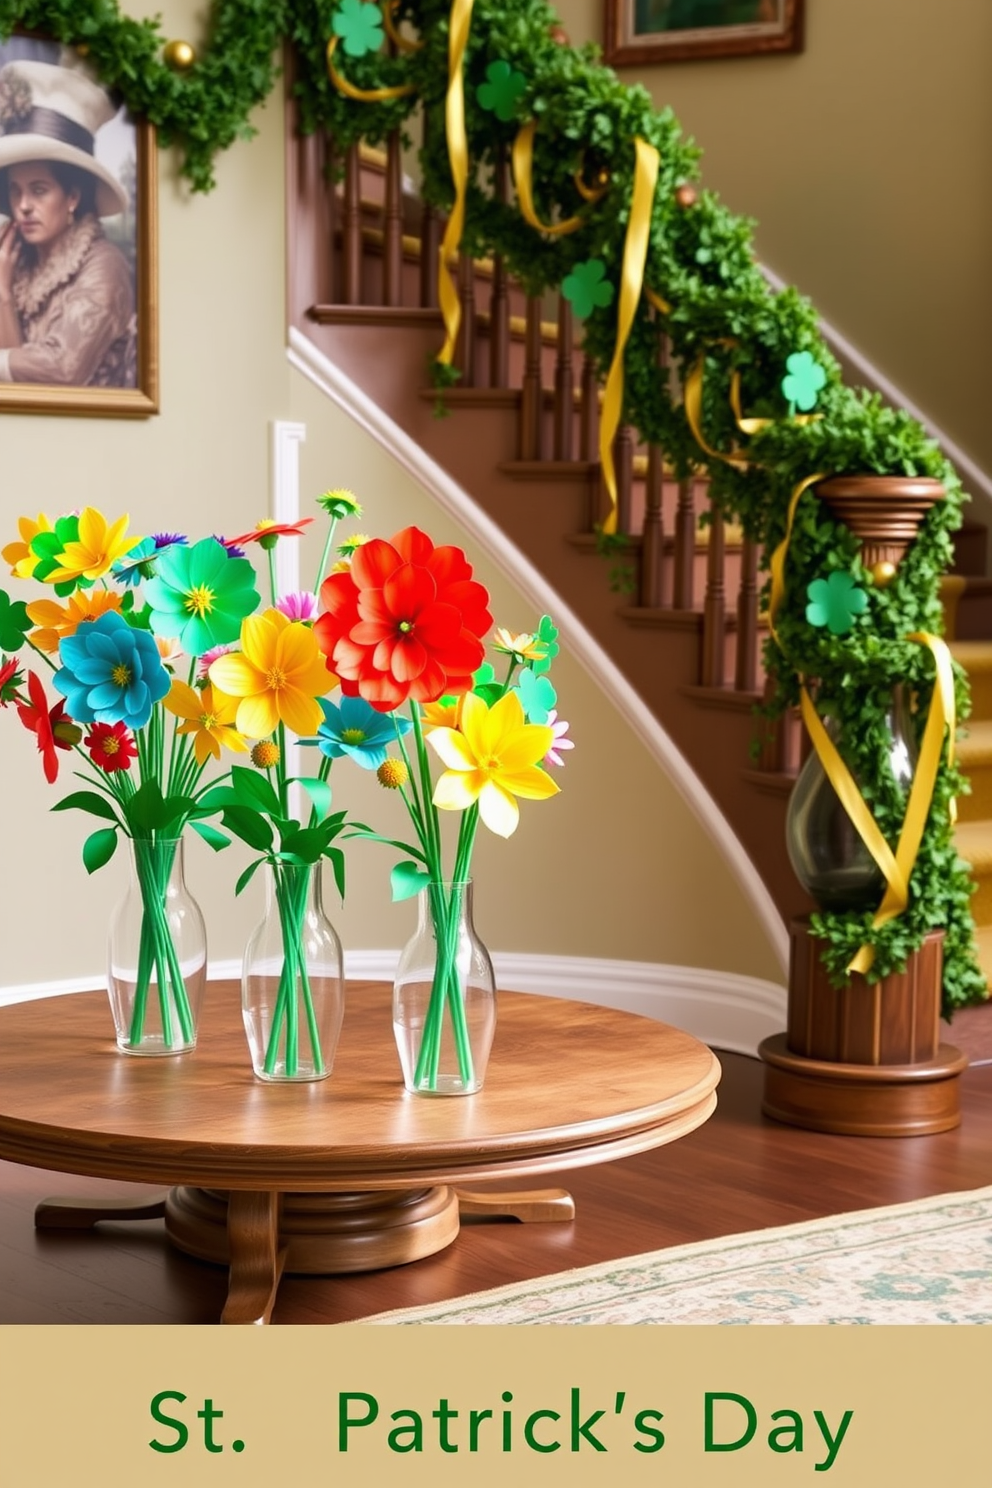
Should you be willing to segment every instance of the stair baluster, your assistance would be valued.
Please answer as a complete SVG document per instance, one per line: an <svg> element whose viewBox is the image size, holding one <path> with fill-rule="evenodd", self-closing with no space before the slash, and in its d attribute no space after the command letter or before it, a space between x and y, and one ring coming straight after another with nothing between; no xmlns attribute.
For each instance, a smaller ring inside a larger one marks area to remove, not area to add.
<svg viewBox="0 0 992 1488"><path fill-rule="evenodd" d="M502 255L496 254L493 260L493 272L490 302L490 387L505 388L509 383L510 314L506 264ZM509 196L509 171L505 145L500 144L497 152L494 175L497 199L504 206Z"/></svg>
<svg viewBox="0 0 992 1488"><path fill-rule="evenodd" d="M716 503L710 500L711 519L707 552L706 589L704 602L701 669L701 682L704 687L722 688L724 683L726 620L725 577L724 573L725 555L725 531L722 513Z"/></svg>
<svg viewBox="0 0 992 1488"><path fill-rule="evenodd" d="M696 535L695 508L695 478L679 480L675 528L673 592L673 608L681 610L692 610L694 602L694 558Z"/></svg>
<svg viewBox="0 0 992 1488"><path fill-rule="evenodd" d="M574 406L574 390L572 348L572 308L563 295L559 295L557 326L557 348L555 370L554 423L554 460L570 462L573 457Z"/></svg>
<svg viewBox="0 0 992 1488"><path fill-rule="evenodd" d="M742 546L740 583L737 605L737 645L735 675L735 689L742 692L754 692L757 687L757 632L758 610L757 583L758 550L756 542L749 538L745 538Z"/></svg>
<svg viewBox="0 0 992 1488"><path fill-rule="evenodd" d="M632 427L628 425L621 425L614 440L614 458L617 504L617 532L621 534L630 534L632 521L632 496L634 440Z"/></svg>
<svg viewBox="0 0 992 1488"><path fill-rule="evenodd" d="M421 246L420 261L420 307L425 308L435 308L438 303L438 273L439 251L441 238L439 217L436 208L424 199L421 204L420 229ZM422 115L422 145L425 153L428 147L429 126L428 113L425 108Z"/></svg>
<svg viewBox="0 0 992 1488"><path fill-rule="evenodd" d="M640 583L640 605L649 608L661 608L663 604L663 573L664 525L662 504L663 486L663 454L659 445L653 444L649 447L646 480L646 505L642 536Z"/></svg>
<svg viewBox="0 0 992 1488"><path fill-rule="evenodd" d="M387 141L385 181L383 264L383 290L382 303L389 308L402 305L402 185L401 146L399 129L390 133Z"/></svg>
<svg viewBox="0 0 992 1488"><path fill-rule="evenodd" d="M461 373L460 386L466 388L475 387L475 352L476 338L475 315L475 268L473 260L467 254L460 254L458 262L458 291L461 310L461 317L455 352L455 365Z"/></svg>
<svg viewBox="0 0 992 1488"><path fill-rule="evenodd" d="M520 414L520 459L534 461L543 459L543 396L541 367L542 337L540 297L528 296L526 307L525 358Z"/></svg>
<svg viewBox="0 0 992 1488"><path fill-rule="evenodd" d="M343 214L342 271L341 298L345 305L354 306L362 303L361 181L361 167L358 144L352 144L347 149L345 159Z"/></svg>
<svg viewBox="0 0 992 1488"><path fill-rule="evenodd" d="M579 459L585 462L594 462L597 458L598 424L599 411L598 400L598 382L594 364L590 356L584 356L580 386L580 446Z"/></svg>

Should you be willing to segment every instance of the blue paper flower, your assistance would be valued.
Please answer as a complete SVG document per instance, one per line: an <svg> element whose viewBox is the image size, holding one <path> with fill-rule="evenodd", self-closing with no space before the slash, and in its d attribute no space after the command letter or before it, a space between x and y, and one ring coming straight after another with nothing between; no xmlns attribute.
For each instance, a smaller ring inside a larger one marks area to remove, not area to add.
<svg viewBox="0 0 992 1488"><path fill-rule="evenodd" d="M111 576L120 584L126 586L138 586L144 578L150 578L154 572L153 560L158 549L154 537L147 537L140 542L112 565Z"/></svg>
<svg viewBox="0 0 992 1488"><path fill-rule="evenodd" d="M342 697L338 705L322 698L317 700L325 717L317 732L316 742L324 755L333 760L346 755L366 770L377 770L387 757L388 746L396 740L397 733L406 734L413 727L410 720L395 714L385 714L376 710L361 697Z"/></svg>
<svg viewBox="0 0 992 1488"><path fill-rule="evenodd" d="M161 660L155 640L149 632L131 627L115 612L107 612L94 621L80 626L77 631L60 642L59 653L63 665L52 677L53 687L66 698L67 710L74 721L83 724L121 722L134 731L148 723L153 705L170 691L172 679Z"/></svg>

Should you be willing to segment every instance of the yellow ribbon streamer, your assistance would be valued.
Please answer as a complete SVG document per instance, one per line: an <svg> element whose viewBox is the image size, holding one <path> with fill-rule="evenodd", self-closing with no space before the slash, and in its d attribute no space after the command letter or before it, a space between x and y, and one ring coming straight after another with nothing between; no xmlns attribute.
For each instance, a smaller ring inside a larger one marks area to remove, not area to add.
<svg viewBox="0 0 992 1488"><path fill-rule="evenodd" d="M784 578L785 566L796 510L803 494L810 486L826 477L824 472L817 472L799 482L793 491L788 508L785 535L773 553L770 562L771 587L768 610L769 632L778 645L778 639L775 627L775 620L785 592L785 582Z"/></svg>
<svg viewBox="0 0 992 1488"><path fill-rule="evenodd" d="M520 128L512 146L512 162L519 207L522 215L529 225L549 236L561 236L575 231L584 225L585 218L577 215L554 224L543 223L537 215L534 205L532 187L533 149L536 125L532 119ZM585 198L589 200L595 200L604 193L599 191L598 196ZM581 192L585 197L585 189Z"/></svg>
<svg viewBox="0 0 992 1488"><path fill-rule="evenodd" d="M359 89L348 81L335 67L332 60L336 50L339 38L334 34L328 42L326 50L326 63L330 79L339 92L355 101L366 102L385 101L411 95L415 90L413 85L409 84L365 90Z"/></svg>
<svg viewBox="0 0 992 1488"><path fill-rule="evenodd" d="M405 52L411 52L421 49L424 44L421 40L408 39L401 34L395 25L394 14L398 7L401 0L387 0L382 6L383 22L386 33L398 50Z"/></svg>
<svg viewBox="0 0 992 1488"><path fill-rule="evenodd" d="M471 23L473 0L453 0L449 26L449 73L445 115L449 159L455 192L455 198L439 251L439 271L438 296L446 333L445 341L437 360L445 364L452 362L461 318L461 310L457 287L450 269L457 260L464 222L469 157L465 121L464 88L462 65Z"/></svg>
<svg viewBox="0 0 992 1488"><path fill-rule="evenodd" d="M652 207L659 167L658 149L636 137L634 183L624 248L615 349L605 388L599 438L600 458L604 481L611 506L603 525L604 534L615 533L617 525L617 498L613 443L622 415L624 380L623 359L626 344L643 288L643 277L648 249Z"/></svg>
<svg viewBox="0 0 992 1488"><path fill-rule="evenodd" d="M654 291L645 286L644 289L644 294L651 305L664 315L670 314L672 309L671 303L664 299Z"/></svg>
<svg viewBox="0 0 992 1488"><path fill-rule="evenodd" d="M752 463L737 451L727 455L709 444L702 429L702 405L706 352L703 351L687 375L683 392L685 414L694 438L702 450L711 457L743 471L750 469Z"/></svg>

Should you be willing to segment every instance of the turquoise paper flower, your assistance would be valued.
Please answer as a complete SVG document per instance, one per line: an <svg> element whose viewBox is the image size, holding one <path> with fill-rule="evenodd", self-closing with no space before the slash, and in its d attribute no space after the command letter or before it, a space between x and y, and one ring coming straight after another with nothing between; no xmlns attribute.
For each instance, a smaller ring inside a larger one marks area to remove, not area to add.
<svg viewBox="0 0 992 1488"><path fill-rule="evenodd" d="M25 634L33 627L27 615L26 603L21 601L13 602L5 591L0 590L0 652L12 653L18 651L24 643Z"/></svg>
<svg viewBox="0 0 992 1488"><path fill-rule="evenodd" d="M783 379L781 386L784 395L790 404L790 412L797 407L804 412L813 409L817 401L818 392L823 388L827 380L825 370L808 351L790 354L786 362L788 375Z"/></svg>
<svg viewBox="0 0 992 1488"><path fill-rule="evenodd" d="M146 582L145 597L151 607L150 628L157 635L176 638L187 655L197 656L210 649L236 640L240 635L242 619L254 611L259 601L253 566L248 559L231 557L221 543L210 536L187 548L178 545L161 551L157 561L157 574Z"/></svg>
<svg viewBox="0 0 992 1488"><path fill-rule="evenodd" d="M503 122L510 122L515 115L517 101L526 89L527 84L524 75L515 70L505 60L498 60L489 64L486 74L487 81L477 88L476 97L481 107L494 113Z"/></svg>
<svg viewBox="0 0 992 1488"><path fill-rule="evenodd" d="M824 579L818 579L809 584L807 591L809 602L806 609L806 618L812 626L828 628L832 634L841 635L851 630L856 616L864 612L868 605L868 598L865 592L857 586L851 574L845 571L833 571Z"/></svg>
<svg viewBox="0 0 992 1488"><path fill-rule="evenodd" d="M412 722L398 714L384 714L359 697L342 696L338 705L323 698L317 699L325 720L318 728L316 742L324 755L332 760L346 755L365 770L376 770L387 758L388 746L396 741L397 733L405 734L413 728Z"/></svg>
<svg viewBox="0 0 992 1488"><path fill-rule="evenodd" d="M556 692L548 677L538 677L530 667L519 672L518 683L512 690L518 696L528 723L546 725L551 711L558 700Z"/></svg>
<svg viewBox="0 0 992 1488"><path fill-rule="evenodd" d="M154 570L153 560L158 550L154 537L149 537L144 539L112 565L111 573L116 582L125 586L138 586L143 579L152 577Z"/></svg>
<svg viewBox="0 0 992 1488"><path fill-rule="evenodd" d="M576 318L583 319L589 316L595 307L605 308L610 305L614 297L614 287L605 277L605 267L601 260L592 259L576 265L562 283L562 293L571 304Z"/></svg>
<svg viewBox="0 0 992 1488"><path fill-rule="evenodd" d="M117 612L107 612L60 641L59 655L63 665L52 677L53 686L66 698L67 711L78 724L123 723L133 731L142 728L149 720L152 706L169 692L173 679L162 663L155 640L148 631L133 629Z"/></svg>
<svg viewBox="0 0 992 1488"><path fill-rule="evenodd" d="M342 0L342 6L333 19L332 30L342 40L344 52L350 57L359 58L369 53L377 52L383 43L383 24L380 10L376 5L360 0Z"/></svg>

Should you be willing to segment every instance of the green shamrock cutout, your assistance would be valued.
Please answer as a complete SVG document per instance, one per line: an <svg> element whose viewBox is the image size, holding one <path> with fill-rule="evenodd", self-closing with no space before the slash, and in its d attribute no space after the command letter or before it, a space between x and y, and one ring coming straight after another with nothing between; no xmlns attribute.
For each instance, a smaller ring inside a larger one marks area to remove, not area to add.
<svg viewBox="0 0 992 1488"><path fill-rule="evenodd" d="M345 53L350 57L359 58L369 53L378 51L383 42L383 24L379 7L364 0L342 0L342 6L333 19L333 32L342 40Z"/></svg>
<svg viewBox="0 0 992 1488"><path fill-rule="evenodd" d="M554 707L557 700L556 692L548 677L536 676L530 667L520 672L517 686L512 689L517 695L521 703L527 722L535 724L546 724L549 713Z"/></svg>
<svg viewBox="0 0 992 1488"><path fill-rule="evenodd" d="M790 406L790 417L794 414L796 406L804 412L813 409L817 401L818 392L826 383L826 372L808 351L789 354L786 363L788 375L782 381L782 390Z"/></svg>
<svg viewBox="0 0 992 1488"><path fill-rule="evenodd" d="M502 122L511 122L515 112L517 100L526 89L527 84L524 75L513 69L506 61L498 60L489 64L486 73L487 81L477 88L476 97L482 108L495 113Z"/></svg>
<svg viewBox="0 0 992 1488"><path fill-rule="evenodd" d="M24 643L25 633L32 628L32 623L27 616L26 602L13 602L5 591L0 590L0 652L12 653L18 651Z"/></svg>
<svg viewBox="0 0 992 1488"><path fill-rule="evenodd" d="M868 605L868 598L865 592L857 586L851 574L845 571L833 571L824 579L817 579L810 583L807 590L809 601L806 610L806 617L809 623L816 627L827 627L833 635L842 635L851 630L856 616L864 612Z"/></svg>
<svg viewBox="0 0 992 1488"><path fill-rule="evenodd" d="M531 661L531 669L535 675L539 676L547 672L560 650L557 640L559 632L548 615L543 615L535 635L536 641L540 643L543 653L540 659Z"/></svg>
<svg viewBox="0 0 992 1488"><path fill-rule="evenodd" d="M609 306L614 298L614 287L605 277L605 267L601 260L592 259L577 265L562 283L562 293L571 304L575 315L580 319L588 317L594 308Z"/></svg>

